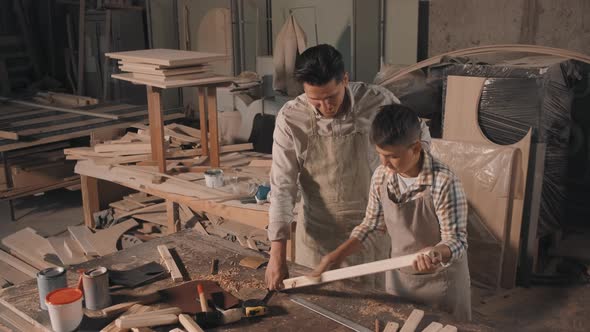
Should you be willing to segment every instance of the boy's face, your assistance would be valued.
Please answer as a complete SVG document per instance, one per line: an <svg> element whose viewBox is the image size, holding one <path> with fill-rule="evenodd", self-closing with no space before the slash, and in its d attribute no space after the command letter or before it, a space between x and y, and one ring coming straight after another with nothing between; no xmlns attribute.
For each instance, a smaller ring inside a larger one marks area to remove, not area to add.
<svg viewBox="0 0 590 332"><path fill-rule="evenodd" d="M323 85L319 86L315 86L307 83L303 83L303 87L306 95L310 103L326 118L333 118L338 112L343 102L348 81L348 75L347 72L339 83L334 79Z"/></svg>
<svg viewBox="0 0 590 332"><path fill-rule="evenodd" d="M417 176L416 170L419 174L419 172L416 168L418 167L418 163L420 159L421 145L420 141L417 141L409 145L391 145L380 147L376 145L376 149L380 157L381 163L392 171L404 175L408 174L413 177Z"/></svg>

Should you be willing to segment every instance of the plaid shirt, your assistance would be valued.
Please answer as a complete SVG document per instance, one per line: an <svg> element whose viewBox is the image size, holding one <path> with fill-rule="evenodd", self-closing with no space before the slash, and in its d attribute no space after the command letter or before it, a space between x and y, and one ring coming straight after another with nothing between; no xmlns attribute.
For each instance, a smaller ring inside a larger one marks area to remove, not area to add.
<svg viewBox="0 0 590 332"><path fill-rule="evenodd" d="M404 194L400 194L398 179L394 171L382 165L377 168L373 174L368 204L363 222L352 231L351 236L356 238L363 242L370 232L377 230L385 232L386 228L381 200L381 185L386 182L390 193L397 203L411 201L419 192L424 191L423 187L430 186L433 201L440 228L441 242L438 244L445 244L450 248L452 255L451 260L455 260L463 255L467 248L467 218L468 206L467 199L460 181L448 167L434 158L428 153L424 153L423 167L415 183L410 186Z"/></svg>

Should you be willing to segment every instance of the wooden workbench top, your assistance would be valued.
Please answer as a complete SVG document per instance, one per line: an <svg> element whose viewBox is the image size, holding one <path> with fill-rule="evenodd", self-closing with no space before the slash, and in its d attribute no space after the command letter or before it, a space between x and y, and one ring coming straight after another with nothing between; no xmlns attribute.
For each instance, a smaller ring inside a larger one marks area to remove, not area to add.
<svg viewBox="0 0 590 332"><path fill-rule="evenodd" d="M290 294L280 293L274 296L269 303L271 314L265 317L243 321L210 331L348 331L348 329L290 301L289 296L296 296L312 302L364 326L372 330L376 318L382 322L395 321L401 325L416 306L405 303L392 296L353 288L353 283L334 283L332 284L293 290ZM211 237L204 238L193 231L183 231L130 248L83 264L68 271L68 284L74 286L77 278L73 269L101 266L116 269L128 269L152 261L160 261L156 248L160 244L167 244L169 248L175 248L192 280L207 279L219 281L221 286L241 299L252 298L261 298L266 294L264 283L264 269L254 270L239 266L239 261L246 256L258 255L258 253L240 247L222 239ZM32 280L25 283L6 289L0 293L0 302L42 330L51 331L48 313L39 309L36 281ZM432 321L455 325L462 331L492 331L477 318L470 324L457 323L449 316L428 308L420 308L426 311L426 315L418 330L422 329ZM146 294L173 284L170 277L132 290L123 290L113 291L113 303L122 302L130 295ZM98 331L112 320L84 317L80 331ZM213 258L219 259L219 274L214 276L209 275L210 263ZM305 273L307 269L294 265L289 268L292 276Z"/></svg>

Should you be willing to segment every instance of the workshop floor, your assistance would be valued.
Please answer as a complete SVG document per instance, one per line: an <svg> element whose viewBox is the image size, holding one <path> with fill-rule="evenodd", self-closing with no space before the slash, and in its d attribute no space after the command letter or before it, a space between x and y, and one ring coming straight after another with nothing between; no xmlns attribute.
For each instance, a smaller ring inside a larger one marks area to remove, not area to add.
<svg viewBox="0 0 590 332"><path fill-rule="evenodd" d="M499 331L533 331L537 332L550 331L587 331L590 324L590 284L585 284L566 286L536 286L529 288L520 288L490 296L486 292L476 288L473 289L473 301L474 315L481 318ZM57 190L38 197L32 197L15 202L17 221L10 221L9 206L7 202L0 202L0 238L26 227L32 227L42 236L52 236L65 232L68 226L82 224L81 196L79 191L70 192L65 190Z"/></svg>

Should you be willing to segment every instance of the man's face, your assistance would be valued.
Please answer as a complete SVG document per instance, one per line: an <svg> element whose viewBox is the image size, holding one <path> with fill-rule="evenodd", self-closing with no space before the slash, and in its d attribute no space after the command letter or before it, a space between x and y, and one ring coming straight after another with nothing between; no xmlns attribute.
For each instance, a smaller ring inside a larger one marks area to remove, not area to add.
<svg viewBox="0 0 590 332"><path fill-rule="evenodd" d="M345 74L341 82L338 83L334 78L329 82L320 86L315 86L307 83L303 83L303 87L306 95L310 103L326 118L333 118L338 112L343 102L348 81L348 74Z"/></svg>
<svg viewBox="0 0 590 332"><path fill-rule="evenodd" d="M381 164L387 167L394 172L402 174L407 174L415 169L420 159L421 144L418 140L410 145L390 145L382 147L376 146L376 150L380 158Z"/></svg>

